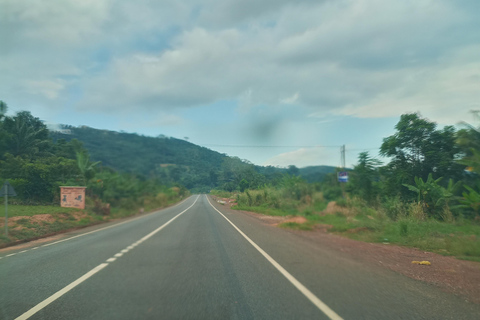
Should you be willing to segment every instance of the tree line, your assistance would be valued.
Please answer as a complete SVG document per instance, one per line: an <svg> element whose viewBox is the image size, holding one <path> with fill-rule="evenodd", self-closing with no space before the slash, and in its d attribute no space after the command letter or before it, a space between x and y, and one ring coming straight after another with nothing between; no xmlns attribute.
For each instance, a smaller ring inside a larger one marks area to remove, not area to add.
<svg viewBox="0 0 480 320"><path fill-rule="evenodd" d="M185 196L188 192L183 186L172 184L165 184L157 179L149 179L141 175L133 173L122 173L102 164L98 161L91 161L89 152L80 140L74 139L69 140L61 139L53 140L47 127L39 118L35 117L28 111L21 111L12 116L6 116L7 106L4 102L0 100L0 179L2 183L7 179L17 192L17 196L10 201L25 204L59 204L59 198L60 186L87 186L87 196L97 203L108 203L113 206L132 207L142 206L147 202L156 202L161 205L176 197Z"/></svg>
<svg viewBox="0 0 480 320"><path fill-rule="evenodd" d="M371 208L384 213L394 220L412 217L419 221L431 218L452 223L457 218L480 219L480 128L463 122L459 131L453 126L439 127L436 123L424 118L418 113L402 114L395 128L395 134L385 138L379 149L383 162L366 152L360 153L356 164L353 169L347 169L350 179L342 185L338 180L337 173L344 169L336 168L334 172L326 174L321 182L310 183L299 176L299 170L292 166L282 172L272 171L270 175L246 178L247 166L244 170L245 179L227 174L227 183L220 186L217 194L222 195L221 190L237 192L238 206L258 210L281 210L295 214L306 212L305 214L323 210L325 203L329 201L336 201L337 205L344 206L350 205L359 208ZM473 112L474 116L478 119L478 112Z"/></svg>
<svg viewBox="0 0 480 320"><path fill-rule="evenodd" d="M480 128L466 123L461 124L462 128L458 131L452 125L439 128L436 123L424 118L418 113L409 113L401 116L399 121L396 125L394 134L383 139L379 154L389 160L385 165L380 160L370 156L368 152L360 153L357 164L351 173L351 181L346 184L346 190L349 195L359 197L372 206L390 205L390 214L394 217L406 206L410 204L418 205L423 214L427 217L432 217L443 220L450 220L457 216L462 216L479 219L480 198L479 194L480 188ZM476 116L478 112L472 112Z"/></svg>

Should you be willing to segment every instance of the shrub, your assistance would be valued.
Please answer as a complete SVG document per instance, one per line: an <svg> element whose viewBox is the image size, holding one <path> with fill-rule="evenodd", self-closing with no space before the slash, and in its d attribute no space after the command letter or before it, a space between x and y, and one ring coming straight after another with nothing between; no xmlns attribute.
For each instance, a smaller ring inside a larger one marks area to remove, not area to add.
<svg viewBox="0 0 480 320"><path fill-rule="evenodd" d="M396 220L401 217L405 217L407 214L404 203L402 202L398 196L396 197L388 197L384 199L383 204L383 208L386 214L390 219L395 220Z"/></svg>
<svg viewBox="0 0 480 320"><path fill-rule="evenodd" d="M93 212L98 215L102 215L105 216L110 215L110 204L108 203L101 203L103 202L99 199L95 199L97 200L94 200Z"/></svg>
<svg viewBox="0 0 480 320"><path fill-rule="evenodd" d="M418 202L413 202L408 205L408 216L418 221L423 221L426 219L427 215L422 204Z"/></svg>
<svg viewBox="0 0 480 320"><path fill-rule="evenodd" d="M346 208L348 203L347 200L343 198L339 198L335 201L337 206L345 208L345 206Z"/></svg>

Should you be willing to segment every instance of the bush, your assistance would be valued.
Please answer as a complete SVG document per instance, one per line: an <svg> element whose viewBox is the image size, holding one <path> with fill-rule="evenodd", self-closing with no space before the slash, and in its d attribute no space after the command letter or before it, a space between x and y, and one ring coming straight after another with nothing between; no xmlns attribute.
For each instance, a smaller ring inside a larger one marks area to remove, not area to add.
<svg viewBox="0 0 480 320"><path fill-rule="evenodd" d="M414 202L409 204L408 204L407 208L408 212L408 216L418 221L423 221L426 219L427 215L423 208L422 204L418 203L419 202Z"/></svg>
<svg viewBox="0 0 480 320"><path fill-rule="evenodd" d="M383 204L383 210L384 208L386 214L390 219L395 220L396 220L401 217L405 217L407 214L404 203L403 203L399 197L388 197L384 199Z"/></svg>
<svg viewBox="0 0 480 320"><path fill-rule="evenodd" d="M342 198L338 198L335 202L337 206L345 208L346 206L347 208L348 203L346 199Z"/></svg>
<svg viewBox="0 0 480 320"><path fill-rule="evenodd" d="M328 201L334 201L334 200L339 198L342 197L342 189L338 186L333 187L331 186L325 186L322 191L323 193L323 197Z"/></svg>
<svg viewBox="0 0 480 320"><path fill-rule="evenodd" d="M94 205L92 209L92 210L95 214L100 215L106 216L110 215L110 204L108 203L101 203L103 202L99 199L95 199L97 200L94 200Z"/></svg>

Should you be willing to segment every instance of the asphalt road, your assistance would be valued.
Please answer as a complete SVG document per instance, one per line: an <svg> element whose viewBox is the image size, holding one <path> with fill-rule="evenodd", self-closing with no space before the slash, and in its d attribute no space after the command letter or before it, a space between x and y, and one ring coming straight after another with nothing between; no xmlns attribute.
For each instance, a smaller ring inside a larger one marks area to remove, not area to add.
<svg viewBox="0 0 480 320"><path fill-rule="evenodd" d="M68 234L64 238L33 247L0 253L0 319L278 319L480 319L480 306L469 303L458 297L440 291L436 288L383 269L364 265L297 234L263 224L248 215L233 212L210 200L204 195L196 195L175 206L142 217L90 228Z"/></svg>

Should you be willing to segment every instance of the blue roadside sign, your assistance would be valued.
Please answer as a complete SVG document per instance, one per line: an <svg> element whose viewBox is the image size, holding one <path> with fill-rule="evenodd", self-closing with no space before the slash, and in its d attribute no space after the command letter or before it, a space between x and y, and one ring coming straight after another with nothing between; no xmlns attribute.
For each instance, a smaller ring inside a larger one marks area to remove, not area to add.
<svg viewBox="0 0 480 320"><path fill-rule="evenodd" d="M340 171L342 172L338 172L338 181L341 182L345 183L348 182L348 172L344 171Z"/></svg>

